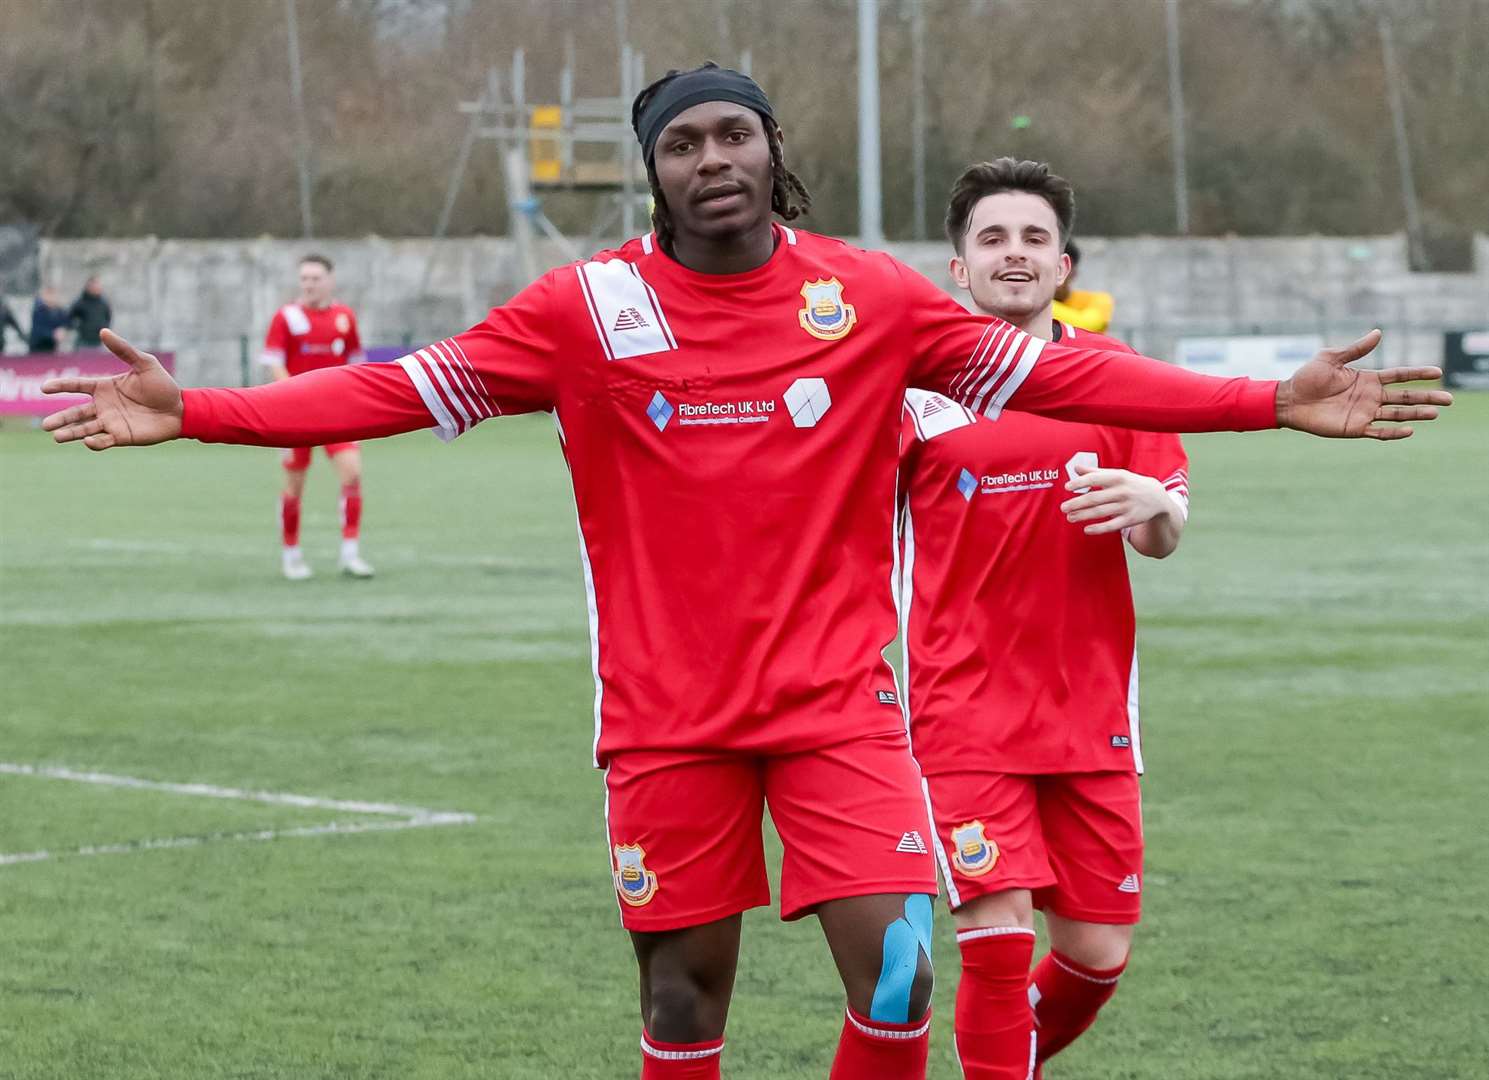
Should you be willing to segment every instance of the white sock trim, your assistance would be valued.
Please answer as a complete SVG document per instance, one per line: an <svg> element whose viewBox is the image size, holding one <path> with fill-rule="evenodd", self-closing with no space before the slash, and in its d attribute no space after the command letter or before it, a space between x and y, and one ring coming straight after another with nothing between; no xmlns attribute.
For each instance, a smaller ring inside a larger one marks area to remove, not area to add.
<svg viewBox="0 0 1489 1080"><path fill-rule="evenodd" d="M1070 974L1092 983L1103 985L1110 985L1115 984L1119 981L1120 975L1111 977L1096 977L1077 970L1060 960L1060 958L1052 953L1049 957L1054 964Z"/></svg>
<svg viewBox="0 0 1489 1080"><path fill-rule="evenodd" d="M723 1043L715 1047L701 1050L680 1051L664 1050L650 1044L644 1034L640 1041L640 1046L644 1054L662 1060L698 1060L721 1054L723 1047Z"/></svg>
<svg viewBox="0 0 1489 1080"><path fill-rule="evenodd" d="M928 1032L930 1024L929 1014L919 1027L908 1030L879 1028L862 1022L850 1011L846 1011L847 1020L858 1030L871 1037L890 1040L904 1040L920 1038Z"/></svg>
<svg viewBox="0 0 1489 1080"><path fill-rule="evenodd" d="M980 927L956 932L956 939L959 944L965 942L984 938L1015 935L1021 935L1036 936L1033 928L998 926L1000 927Z"/></svg>

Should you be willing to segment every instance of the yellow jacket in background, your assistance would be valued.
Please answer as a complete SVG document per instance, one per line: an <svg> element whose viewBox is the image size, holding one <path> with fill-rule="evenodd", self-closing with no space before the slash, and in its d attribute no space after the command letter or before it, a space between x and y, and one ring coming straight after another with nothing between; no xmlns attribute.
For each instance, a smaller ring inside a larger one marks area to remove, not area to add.
<svg viewBox="0 0 1489 1080"><path fill-rule="evenodd" d="M1114 308L1114 300L1110 293L1090 291L1071 290L1064 301L1056 300L1053 305L1053 317L1079 328L1098 333L1104 332L1110 323Z"/></svg>

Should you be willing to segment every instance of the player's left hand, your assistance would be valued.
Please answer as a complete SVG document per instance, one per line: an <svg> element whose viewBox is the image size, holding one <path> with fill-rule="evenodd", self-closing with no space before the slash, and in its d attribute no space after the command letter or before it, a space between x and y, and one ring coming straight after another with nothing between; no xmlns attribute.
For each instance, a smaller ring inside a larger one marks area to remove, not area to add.
<svg viewBox="0 0 1489 1080"><path fill-rule="evenodd" d="M1065 484L1066 490L1086 492L1061 504L1060 509L1071 523L1097 522L1084 526L1085 535L1097 535L1114 532L1140 525L1166 513L1178 513L1178 505L1157 479L1126 470L1077 465L1073 468L1077 475Z"/></svg>
<svg viewBox="0 0 1489 1080"><path fill-rule="evenodd" d="M1278 386L1276 405L1278 425L1334 439L1367 437L1383 440L1403 439L1414 433L1410 426L1381 426L1380 422L1429 421L1438 418L1437 407L1452 405L1452 395L1446 391L1396 387L1395 383L1439 379L1443 373L1437 367L1391 368L1375 371L1354 369L1345 366L1371 353L1382 338L1380 330L1374 330L1347 347L1324 349Z"/></svg>

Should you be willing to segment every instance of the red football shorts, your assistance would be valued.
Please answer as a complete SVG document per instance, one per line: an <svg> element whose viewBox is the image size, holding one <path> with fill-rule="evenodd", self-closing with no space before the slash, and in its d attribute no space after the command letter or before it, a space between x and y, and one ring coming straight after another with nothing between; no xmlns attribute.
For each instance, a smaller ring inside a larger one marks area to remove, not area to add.
<svg viewBox="0 0 1489 1080"><path fill-rule="evenodd" d="M1132 924L1140 921L1143 845L1139 778L1130 771L1039 775L961 772L926 778L926 788L937 831L938 854L952 910L979 896L1011 889L1031 889L1035 907L1070 919L1109 924Z"/></svg>
<svg viewBox="0 0 1489 1080"><path fill-rule="evenodd" d="M297 447L283 450L282 462L285 469L291 471L304 471L309 468L312 459L313 447ZM322 447L328 459L346 451L359 449L359 443L354 441L328 444Z"/></svg>
<svg viewBox="0 0 1489 1080"><path fill-rule="evenodd" d="M703 924L771 903L762 840L762 817L766 805L783 844L781 915L787 920L803 917L827 900L882 893L935 894L936 888L929 824L918 772L903 733L858 739L815 750L779 755L634 751L614 754L606 773L606 812L611 866L624 927L638 931L664 931Z"/></svg>

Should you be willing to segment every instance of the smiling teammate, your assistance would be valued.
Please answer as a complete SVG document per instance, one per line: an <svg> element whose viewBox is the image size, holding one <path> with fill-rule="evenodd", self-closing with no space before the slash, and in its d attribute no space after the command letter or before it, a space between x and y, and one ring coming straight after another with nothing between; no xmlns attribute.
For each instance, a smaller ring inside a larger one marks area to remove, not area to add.
<svg viewBox="0 0 1489 1080"><path fill-rule="evenodd" d="M1115 989L1139 917L1143 846L1138 780L1141 771L1134 616L1122 540L1145 557L1164 558L1176 548L1188 513L1187 459L1178 437L1007 412L994 424L938 394L909 391L902 466L904 555L901 600L911 741L923 772L963 960L956 1015L957 1051L968 1080L1019 1080L1086 1028ZM1128 351L1120 342L1053 320L1052 301L1071 264L1065 251L1075 212L1072 187L1042 164L1003 158L968 168L953 186L945 227L955 249L951 273L981 312L995 315L1037 338ZM1044 910L1052 947L1027 990L1034 941L1033 908Z"/></svg>
<svg viewBox="0 0 1489 1080"><path fill-rule="evenodd" d="M936 387L992 416L1010 403L1071 418L1175 428L1269 428L1280 423L1333 436L1403 437L1377 420L1429 419L1448 395L1388 385L1429 369L1363 373L1343 366L1373 348L1375 336L1313 360L1285 383L1207 378L1141 358L1045 342L972 312L892 258L773 223L772 210L791 221L809 204L805 188L784 166L782 137L765 94L748 76L709 65L662 78L637 97L632 116L655 193L654 232L591 260L552 270L470 330L390 364L330 370L251 390L178 389L156 362L110 334L108 343L132 368L120 378L55 380L49 390L94 396L45 420L58 439L101 449L182 438L267 445L378 437L430 426L449 439L500 413L553 410L574 488L591 629L596 761L605 768L611 873L640 966L643 1078L717 1077L744 910L769 902L760 830L766 802L783 843L782 917L818 916L845 987L848 1007L831 1075L839 1080L924 1076L931 983L929 917L935 882L918 771L910 757L892 675L880 652L897 634L891 591L900 409L907 386Z"/></svg>

